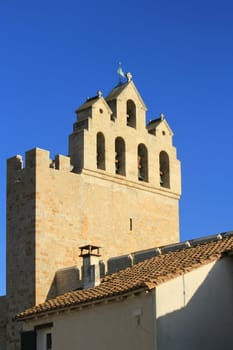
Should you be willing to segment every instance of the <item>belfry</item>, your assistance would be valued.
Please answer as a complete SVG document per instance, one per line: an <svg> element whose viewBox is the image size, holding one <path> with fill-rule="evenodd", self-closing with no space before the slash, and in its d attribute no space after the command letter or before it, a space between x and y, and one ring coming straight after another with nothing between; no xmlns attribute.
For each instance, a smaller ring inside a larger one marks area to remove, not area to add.
<svg viewBox="0 0 233 350"><path fill-rule="evenodd" d="M78 281L81 263L79 248L90 244L101 248L103 264L107 270L107 260L112 257L179 241L179 200L181 193L181 178L180 163L177 157L175 148L172 143L173 133L163 115L146 124L146 107L132 79L131 74L127 74L127 81L119 84L104 98L99 90L97 95L86 100L76 111L77 117L70 136L68 156L58 155L52 160L48 151L36 148L26 152L24 163L22 155L8 159L7 174L7 295L3 304L6 310L7 350L19 349L19 335L12 320L16 314L24 309L42 302L59 293L58 283L56 277L58 271L76 266L75 275Z"/></svg>

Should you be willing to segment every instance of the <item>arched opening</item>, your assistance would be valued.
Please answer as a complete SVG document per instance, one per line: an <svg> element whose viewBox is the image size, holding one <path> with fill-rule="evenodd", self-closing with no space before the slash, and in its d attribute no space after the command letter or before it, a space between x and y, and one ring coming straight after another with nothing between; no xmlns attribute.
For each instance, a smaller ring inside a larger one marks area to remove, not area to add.
<svg viewBox="0 0 233 350"><path fill-rule="evenodd" d="M131 100L128 100L127 103L127 126L129 126L135 128L136 128L136 107L135 103Z"/></svg>
<svg viewBox="0 0 233 350"><path fill-rule="evenodd" d="M97 168L100 169L105 170L105 139L104 135L100 132L98 133L97 134L96 151L96 160Z"/></svg>
<svg viewBox="0 0 233 350"><path fill-rule="evenodd" d="M138 180L148 182L148 152L146 146L143 144L139 144L138 147L137 161L138 173Z"/></svg>
<svg viewBox="0 0 233 350"><path fill-rule="evenodd" d="M169 159L168 155L165 151L161 151L159 157L160 169L159 167L160 175L160 186L168 188L170 188L170 174Z"/></svg>
<svg viewBox="0 0 233 350"><path fill-rule="evenodd" d="M122 137L117 137L115 140L115 173L121 175L125 176L126 175L125 166L125 142Z"/></svg>

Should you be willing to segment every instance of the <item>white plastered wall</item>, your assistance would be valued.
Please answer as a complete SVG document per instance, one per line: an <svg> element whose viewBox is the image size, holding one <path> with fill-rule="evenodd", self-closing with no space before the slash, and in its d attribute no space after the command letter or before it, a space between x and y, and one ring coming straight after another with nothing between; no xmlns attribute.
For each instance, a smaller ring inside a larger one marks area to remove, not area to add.
<svg viewBox="0 0 233 350"><path fill-rule="evenodd" d="M158 350L179 350L183 349L196 350L207 350L232 349L233 309L233 261L231 257L226 257L219 261L211 263L163 284L156 289L156 325L158 336L157 340Z"/></svg>
<svg viewBox="0 0 233 350"><path fill-rule="evenodd" d="M141 350L143 349L150 350L154 349L153 345L154 341L154 330L153 309L153 298L151 293L143 294L136 296L131 296L124 299L108 303L102 303L96 306L87 307L79 311L65 312L60 314L52 315L48 318L41 318L36 321L27 321L24 325L24 330L32 330L34 326L42 323L53 322L52 333L52 345L54 349L59 350L69 349L70 350L83 349L90 350L94 349L109 350L117 350L121 349L134 350Z"/></svg>

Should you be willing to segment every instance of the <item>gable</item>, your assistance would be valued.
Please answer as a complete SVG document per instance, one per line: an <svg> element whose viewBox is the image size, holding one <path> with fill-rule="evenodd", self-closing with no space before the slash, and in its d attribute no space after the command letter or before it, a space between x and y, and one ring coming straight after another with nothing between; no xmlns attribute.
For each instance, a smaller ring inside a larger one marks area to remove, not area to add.
<svg viewBox="0 0 233 350"><path fill-rule="evenodd" d="M113 114L112 113L111 109L107 103L104 98L100 97L100 98L96 100L94 104L92 106L93 109L99 109L100 113L103 112L101 113L105 112L109 114Z"/></svg>
<svg viewBox="0 0 233 350"><path fill-rule="evenodd" d="M167 133L171 136L173 136L173 132L163 115L162 113L160 116L160 118L153 120L152 120L147 124L147 128L149 132L149 133L156 134L156 131L159 131Z"/></svg>
<svg viewBox="0 0 233 350"><path fill-rule="evenodd" d="M140 94L137 89L132 80L128 82L124 84L118 86L114 88L106 98L106 101L109 102L115 100L122 99L126 100L130 100L130 99L139 104L144 111L148 110Z"/></svg>

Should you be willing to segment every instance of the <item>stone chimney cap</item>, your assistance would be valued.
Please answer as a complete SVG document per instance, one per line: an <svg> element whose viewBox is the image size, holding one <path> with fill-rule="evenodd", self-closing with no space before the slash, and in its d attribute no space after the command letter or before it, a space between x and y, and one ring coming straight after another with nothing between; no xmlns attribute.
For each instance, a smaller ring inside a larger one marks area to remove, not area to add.
<svg viewBox="0 0 233 350"><path fill-rule="evenodd" d="M100 251L100 247L92 245L84 245L86 246L81 246L80 249L81 250L80 253L80 257L89 256L96 256L100 257L101 256Z"/></svg>

